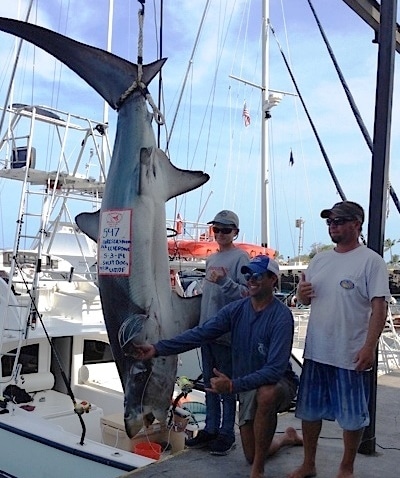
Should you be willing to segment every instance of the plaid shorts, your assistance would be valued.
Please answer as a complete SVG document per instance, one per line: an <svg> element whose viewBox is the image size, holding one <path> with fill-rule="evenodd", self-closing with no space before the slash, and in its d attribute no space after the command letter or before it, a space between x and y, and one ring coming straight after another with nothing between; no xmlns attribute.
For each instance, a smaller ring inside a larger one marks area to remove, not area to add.
<svg viewBox="0 0 400 478"><path fill-rule="evenodd" d="M360 372L353 370L349 370L315 362L311 360L305 360L303 366L300 382L296 408L296 417L305 421L336 420L343 430L354 431L368 426L370 421L368 408L369 392L369 372Z"/></svg>

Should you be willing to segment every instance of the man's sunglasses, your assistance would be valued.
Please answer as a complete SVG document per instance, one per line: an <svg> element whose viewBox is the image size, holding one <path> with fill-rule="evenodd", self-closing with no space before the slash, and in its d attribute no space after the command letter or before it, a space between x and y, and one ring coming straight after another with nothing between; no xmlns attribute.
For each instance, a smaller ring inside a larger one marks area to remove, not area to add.
<svg viewBox="0 0 400 478"><path fill-rule="evenodd" d="M247 273L243 274L244 277L246 281L248 281L252 280L257 282L261 282L265 273L261 273L255 272L257 273Z"/></svg>
<svg viewBox="0 0 400 478"><path fill-rule="evenodd" d="M233 230L233 228L221 228L215 226L211 228L213 229L212 230L215 234L219 233L226 234L230 234Z"/></svg>
<svg viewBox="0 0 400 478"><path fill-rule="evenodd" d="M354 221L356 219L352 217L338 217L332 219L330 218L326 219L326 223L328 226L332 225L339 226L343 225L348 222Z"/></svg>

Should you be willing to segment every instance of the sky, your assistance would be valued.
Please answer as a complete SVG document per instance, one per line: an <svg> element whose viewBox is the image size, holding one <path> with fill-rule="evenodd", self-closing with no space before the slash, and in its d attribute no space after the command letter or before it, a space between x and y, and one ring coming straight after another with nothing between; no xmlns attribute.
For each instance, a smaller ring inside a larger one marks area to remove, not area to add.
<svg viewBox="0 0 400 478"><path fill-rule="evenodd" d="M236 76L256 85L261 86L261 41L262 9L261 0L211 0L205 14L206 0L164 0L162 55L168 59L163 69L163 99L166 126L161 129L161 147L165 148L167 135L173 127L168 150L173 165L185 169L205 170L211 178L203 187L167 204L167 217L173 219L178 212L185 220L207 222L221 209L233 209L240 217L239 241L261 243L261 174L260 141L261 89L229 77ZM313 244L330 242L325 223L319 216L320 211L340 200L313 133L281 57L275 36L289 60L294 76L336 175L347 199L357 201L368 211L370 194L371 154L353 116L309 7L307 0L270 0L269 17L276 36L270 35L268 85L270 89L286 92L268 120L268 204L270 231L268 243L285 258L309 253ZM314 7L371 137L373 132L378 46L372 42L374 32L341 0L313 0ZM14 102L55 106L59 109L92 118L103 118L103 101L83 80L39 49L23 45L14 92ZM109 1L37 0L33 5L30 21L88 44L106 49ZM137 58L139 1L115 0L111 52L135 63ZM400 197L400 166L397 158L400 146L399 74L397 64L394 87L389 180ZM159 1L146 1L143 56L145 64L154 61L159 55ZM12 63L13 37L0 32L0 105L4 104ZM13 219L10 203L10 186L0 183L1 203L1 224L0 245L11 246L15 233L7 226ZM399 214L389 198L387 214L385 238L400 239ZM0 2L0 16L24 18L28 2L20 0L13 2ZM116 113L109 110L110 140L115 135ZM252 122L245 128L242 115L244 102L249 110ZM157 102L158 79L148 88ZM393 248L394 253L400 254L400 243ZM303 225L302 229L294 227L299 218ZM198 44L191 60L197 34ZM198 31L204 14L203 30ZM292 151L294 163L288 162ZM60 81L53 87L55 77Z"/></svg>

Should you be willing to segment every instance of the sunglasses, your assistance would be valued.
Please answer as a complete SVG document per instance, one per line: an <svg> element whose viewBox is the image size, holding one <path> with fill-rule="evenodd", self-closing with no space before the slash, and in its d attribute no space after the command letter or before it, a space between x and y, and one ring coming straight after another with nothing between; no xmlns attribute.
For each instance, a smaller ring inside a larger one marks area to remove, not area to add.
<svg viewBox="0 0 400 478"><path fill-rule="evenodd" d="M230 234L233 230L233 228L223 228L215 227L216 226L212 227L212 231L216 234L219 233L226 234Z"/></svg>
<svg viewBox="0 0 400 478"><path fill-rule="evenodd" d="M355 219L356 218L348 217L336 217L338 218L329 219L331 218L326 219L326 223L328 226L332 225L339 226L343 225L348 222L354 221Z"/></svg>
<svg viewBox="0 0 400 478"><path fill-rule="evenodd" d="M244 276L245 280L248 281L252 280L257 282L261 282L265 273L261 273L255 272L257 273L245 273Z"/></svg>

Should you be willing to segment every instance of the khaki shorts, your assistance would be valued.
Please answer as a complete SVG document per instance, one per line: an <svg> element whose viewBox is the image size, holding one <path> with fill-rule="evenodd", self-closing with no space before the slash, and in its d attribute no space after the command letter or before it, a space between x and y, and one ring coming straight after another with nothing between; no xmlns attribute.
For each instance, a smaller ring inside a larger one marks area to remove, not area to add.
<svg viewBox="0 0 400 478"><path fill-rule="evenodd" d="M239 427L243 425L248 421L254 420L256 409L256 397L257 389L244 392L238 393L239 405ZM283 390L282 399L276 404L277 408L277 413L280 413L289 410L296 396L297 390L297 383L289 378L283 377L276 385Z"/></svg>

